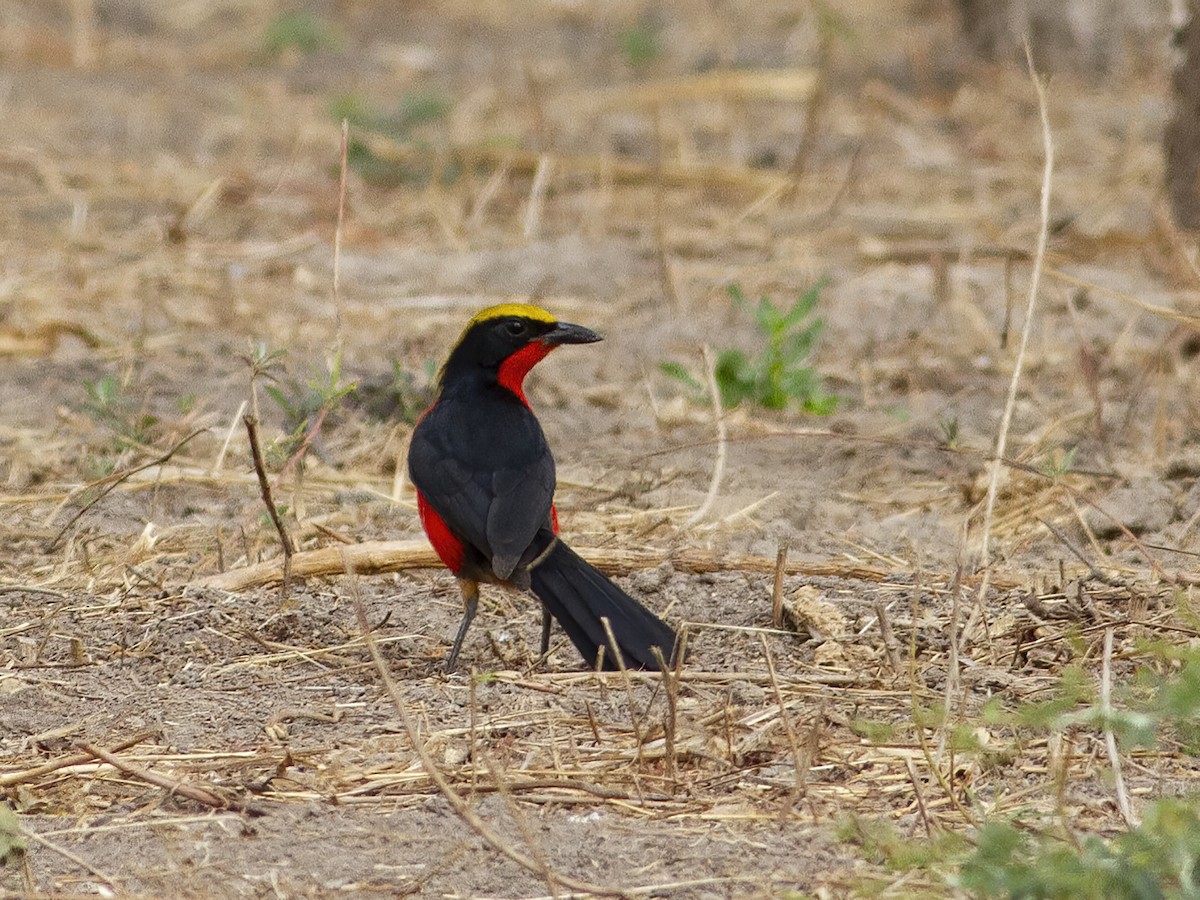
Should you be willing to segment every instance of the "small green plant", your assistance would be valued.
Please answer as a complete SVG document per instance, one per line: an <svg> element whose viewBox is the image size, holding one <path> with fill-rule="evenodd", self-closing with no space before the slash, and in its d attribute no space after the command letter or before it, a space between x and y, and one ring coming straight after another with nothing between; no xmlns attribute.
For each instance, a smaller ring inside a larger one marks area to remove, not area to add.
<svg viewBox="0 0 1200 900"><path fill-rule="evenodd" d="M1049 479L1056 480L1070 471L1076 456L1078 447L1074 446L1068 448L1056 448L1042 458L1038 466L1039 472Z"/></svg>
<svg viewBox="0 0 1200 900"><path fill-rule="evenodd" d="M959 448L960 432L960 426L958 416L950 415L938 419L938 425L942 438L942 444L946 449L955 450Z"/></svg>
<svg viewBox="0 0 1200 900"><path fill-rule="evenodd" d="M908 839L903 837L891 822L879 819L870 819L853 814L838 821L835 834L841 841L859 846L865 858L878 865L884 865L893 870L930 869L961 852L966 846L966 837L952 832L939 832L929 839Z"/></svg>
<svg viewBox="0 0 1200 900"><path fill-rule="evenodd" d="M1073 845L1047 835L1029 836L1008 823L990 823L979 832L977 849L963 864L954 884L977 898L1083 898L1087 900L1108 900L1112 898L1194 898L1200 896L1200 817L1194 803L1172 798L1150 804L1142 824L1109 840L1088 834Z"/></svg>
<svg viewBox="0 0 1200 900"><path fill-rule="evenodd" d="M266 52L272 56L279 56L288 51L294 49L304 54L310 54L323 49L337 49L341 42L334 30L326 21L310 13L301 11L288 11L280 14L268 25L263 38L263 46Z"/></svg>
<svg viewBox="0 0 1200 900"><path fill-rule="evenodd" d="M361 409L369 416L380 421L398 420L413 425L433 401L436 377L436 362L428 360L423 375L416 374L397 361L392 361L392 370L389 376L367 380L358 385L347 399L348 403Z"/></svg>
<svg viewBox="0 0 1200 900"><path fill-rule="evenodd" d="M662 56L661 26L652 20L645 17L636 24L622 31L619 35L619 44L622 54L630 66L635 69L644 68Z"/></svg>
<svg viewBox="0 0 1200 900"><path fill-rule="evenodd" d="M972 896L987 898L1193 898L1200 897L1200 812L1194 799L1166 798L1149 805L1140 824L1110 839L1088 834L1068 842L1049 830L1029 833L1005 822L990 822L980 830L975 851L963 861L952 883ZM1016 721L1028 727L1062 730L1081 727L1111 730L1123 745L1148 746L1173 738L1193 752L1200 722L1200 651L1187 647L1156 645L1143 648L1167 674L1157 674L1151 664L1140 667L1138 679L1123 692L1127 703L1119 707L1097 705L1085 672L1077 665L1064 670L1056 697L1038 704L1027 704L1017 710Z"/></svg>
<svg viewBox="0 0 1200 900"><path fill-rule="evenodd" d="M354 382L344 383L342 379L342 359L340 353L334 353L328 358L325 372L314 376L305 382L295 379L285 382L275 379L276 383L267 385L263 388L284 414L286 425L290 433L281 441L274 442L268 449L268 455L283 455L289 457L304 446L321 427L327 417L355 387Z"/></svg>
<svg viewBox="0 0 1200 900"><path fill-rule="evenodd" d="M796 402L807 412L819 415L829 415L836 409L838 398L824 392L820 375L806 362L819 339L824 325L823 319L813 316L824 282L820 281L801 296L789 309L778 306L768 297L761 297L753 310L755 323L766 343L757 355L750 356L738 349L724 349L718 356L714 372L723 408L731 408L747 402L771 409L783 409ZM660 365L661 371L697 392L703 391L699 379L679 363L667 362ZM727 292L741 310L750 307L739 286L730 285Z"/></svg>
<svg viewBox="0 0 1200 900"><path fill-rule="evenodd" d="M402 95L394 110L384 112L373 108L358 95L342 95L329 103L330 116L338 121L345 120L357 130L383 135L401 144L411 144L418 152L412 161L386 158L380 155L363 138L351 136L347 149L347 165L366 181L377 186L391 187L407 183L423 183L433 177L428 163L421 163L419 157L433 157L427 144L418 140L413 132L421 126L440 121L446 117L452 105L444 95L431 91L415 91ZM444 180L451 181L459 174L454 169L439 173Z"/></svg>
<svg viewBox="0 0 1200 900"><path fill-rule="evenodd" d="M16 814L6 803L0 802L0 866L6 866L11 862L16 864L26 848L26 840L21 831L20 823Z"/></svg>
<svg viewBox="0 0 1200 900"><path fill-rule="evenodd" d="M84 381L85 400L84 409L96 422L112 431L122 443L132 443L142 445L152 443L154 427L159 423L158 418L144 411L143 404L128 395L122 380L109 374L94 381Z"/></svg>

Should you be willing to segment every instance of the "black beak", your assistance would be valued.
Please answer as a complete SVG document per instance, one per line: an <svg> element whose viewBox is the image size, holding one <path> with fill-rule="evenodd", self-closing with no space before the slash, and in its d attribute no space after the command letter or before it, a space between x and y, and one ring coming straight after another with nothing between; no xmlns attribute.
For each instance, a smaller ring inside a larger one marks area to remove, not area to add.
<svg viewBox="0 0 1200 900"><path fill-rule="evenodd" d="M542 336L541 340L545 345L556 346L564 344L583 344L597 342L603 338L595 332L582 326L570 323L557 322L551 330Z"/></svg>

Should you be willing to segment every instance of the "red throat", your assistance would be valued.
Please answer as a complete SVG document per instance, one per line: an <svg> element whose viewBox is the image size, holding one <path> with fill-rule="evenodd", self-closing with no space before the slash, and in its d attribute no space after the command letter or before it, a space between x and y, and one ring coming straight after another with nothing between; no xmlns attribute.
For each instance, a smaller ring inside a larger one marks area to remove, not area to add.
<svg viewBox="0 0 1200 900"><path fill-rule="evenodd" d="M553 350L555 345L534 341L509 356L499 367L498 380L499 384L517 395L525 405L529 405L523 391L523 381L530 370Z"/></svg>

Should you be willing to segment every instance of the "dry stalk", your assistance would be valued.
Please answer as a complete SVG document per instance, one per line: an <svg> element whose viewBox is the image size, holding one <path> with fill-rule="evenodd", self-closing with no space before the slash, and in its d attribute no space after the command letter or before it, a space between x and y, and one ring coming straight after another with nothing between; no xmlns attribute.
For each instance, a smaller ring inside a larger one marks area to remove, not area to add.
<svg viewBox="0 0 1200 900"><path fill-rule="evenodd" d="M253 414L246 414L243 419L248 435L253 462L259 483L261 496L270 517L279 535L283 554L281 588L282 594L286 597L290 591L291 566L295 548L291 537L281 520L273 498L272 491L266 471L258 434L257 419Z"/></svg>
<svg viewBox="0 0 1200 900"><path fill-rule="evenodd" d="M1116 738L1110 723L1113 712L1111 701L1112 671L1112 659L1114 631L1111 627L1104 630L1100 703L1102 719L1105 723L1104 736L1108 756L1113 775L1114 787L1120 812L1127 826L1131 828L1137 827L1139 821L1132 809L1123 774Z"/></svg>
<svg viewBox="0 0 1200 900"><path fill-rule="evenodd" d="M680 639L680 646L676 648L676 661L674 667L669 666L660 649L655 646L654 653L661 670L667 705L666 714L663 721L665 756L667 777L671 783L672 794L678 790L678 776L676 754L677 710L680 674L685 652L686 637Z"/></svg>
<svg viewBox="0 0 1200 900"><path fill-rule="evenodd" d="M727 450L727 430L719 387L715 375L715 368L710 349L707 344L701 348L707 385L709 390L714 412L714 421L717 431L717 447L715 461L708 491L702 504L684 524L683 529L691 528L700 522L708 515L718 496L726 460Z"/></svg>
<svg viewBox="0 0 1200 900"><path fill-rule="evenodd" d="M888 661L894 675L899 676L904 670L896 648L897 643L885 605L882 601L876 600L874 607L881 634L882 641Z"/></svg>
<svg viewBox="0 0 1200 900"><path fill-rule="evenodd" d="M949 656L945 681L944 711L948 722L952 714L954 699L961 691L960 634L959 630L960 618L960 601L962 590L961 578L962 568L960 564L951 587L951 618L949 630Z"/></svg>
<svg viewBox="0 0 1200 900"><path fill-rule="evenodd" d="M230 423L223 442L209 473L214 477L219 475L238 423L245 413L248 401L243 399Z"/></svg>
<svg viewBox="0 0 1200 900"><path fill-rule="evenodd" d="M649 731L642 716L638 712L633 692L632 680L611 625L610 617L602 616L601 622L610 645L613 649L614 657L625 691L632 726L634 733L639 773L645 771L644 747ZM602 653L597 663L597 670L601 669ZM641 792L640 780L634 783ZM601 652L605 649L602 645Z"/></svg>
<svg viewBox="0 0 1200 900"><path fill-rule="evenodd" d="M930 820L919 777L911 757L905 757L904 761L912 785L920 816L927 836L932 837L933 833L933 827Z"/></svg>
<svg viewBox="0 0 1200 900"><path fill-rule="evenodd" d="M807 774L807 762L801 748L799 740L791 723L778 681L774 664L765 636L759 636L768 670L768 675L772 690L793 756L796 782L792 800L798 800L805 794Z"/></svg>
<svg viewBox="0 0 1200 900"><path fill-rule="evenodd" d="M476 812L452 786L420 739L416 726L376 644L356 582L351 578L352 603L360 629L383 686L399 716L402 725L424 769L439 791L462 821L492 848L527 871L542 879L569 890L618 897L627 896L628 890L589 882L558 873L511 845ZM348 558L345 563L347 571L352 571Z"/></svg>
<svg viewBox="0 0 1200 900"><path fill-rule="evenodd" d="M774 628L779 629L783 627L783 592L784 580L787 562L788 549L787 545L781 545L777 552L772 594L772 624Z"/></svg>
<svg viewBox="0 0 1200 900"><path fill-rule="evenodd" d="M532 240L537 237L540 227L541 217L547 185L553 166L553 157L548 155L542 155L539 159L531 186L523 224L523 235L526 240Z"/></svg>
<svg viewBox="0 0 1200 900"><path fill-rule="evenodd" d="M1046 276L1055 280L1107 296L1157 317L1183 325L1194 330L1200 328L1200 316L1193 315L1156 304L1148 302L1137 296L1111 287L1098 284L1068 273L1051 268L1045 271Z"/></svg>
<svg viewBox="0 0 1200 900"><path fill-rule="evenodd" d="M990 577L989 541L1002 464L1006 452L1007 440L1036 307L1050 224L1050 200L1054 159L1054 147L1049 121L1045 87L1034 67L1030 47L1026 41L1025 49L1028 68L1036 92L1043 139L1044 164L1040 195L1040 222L1020 340L998 433L988 484L982 525L980 560L982 576L976 602L964 631L968 634L972 632L979 617L986 614L984 608Z"/></svg>
<svg viewBox="0 0 1200 900"><path fill-rule="evenodd" d="M1119 580L1103 573L1095 566L1075 544L1065 532L1050 521L1039 516L1038 521L1052 533L1088 570L1091 578L1104 584L1118 587L1123 586ZM1080 523L1094 542L1095 538L1090 533L1090 529L1079 514L1076 507L1076 514Z"/></svg>

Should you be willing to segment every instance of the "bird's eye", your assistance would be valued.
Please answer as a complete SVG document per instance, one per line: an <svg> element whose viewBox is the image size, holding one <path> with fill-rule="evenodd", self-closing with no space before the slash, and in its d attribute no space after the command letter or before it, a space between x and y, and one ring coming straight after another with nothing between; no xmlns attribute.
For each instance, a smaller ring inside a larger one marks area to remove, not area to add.
<svg viewBox="0 0 1200 900"><path fill-rule="evenodd" d="M527 332L527 327L525 323L519 320L514 320L507 322L505 328L509 336L518 337L524 336Z"/></svg>

